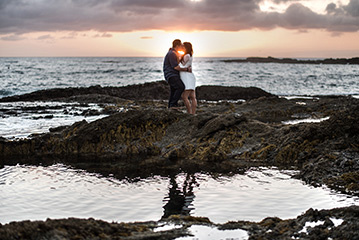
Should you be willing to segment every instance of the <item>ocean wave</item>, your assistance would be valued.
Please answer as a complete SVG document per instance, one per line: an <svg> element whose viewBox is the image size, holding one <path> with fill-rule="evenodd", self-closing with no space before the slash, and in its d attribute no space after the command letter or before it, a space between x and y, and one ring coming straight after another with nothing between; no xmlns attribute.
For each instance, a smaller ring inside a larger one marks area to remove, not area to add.
<svg viewBox="0 0 359 240"><path fill-rule="evenodd" d="M3 96L9 96L13 95L13 92L8 90L2 89L0 89L0 97Z"/></svg>
<svg viewBox="0 0 359 240"><path fill-rule="evenodd" d="M65 74L68 75L87 75L92 74L90 75L99 74L107 74L112 73L119 74L123 73L138 72L134 69L122 70L110 69L106 69L108 70L93 70L81 71L69 72Z"/></svg>
<svg viewBox="0 0 359 240"><path fill-rule="evenodd" d="M90 58L28 58L0 59L1 73L1 79L4 91L0 92L0 96L26 93L31 91L62 86L73 87L86 87L96 84L103 86L120 86L145 83L164 79L162 70L163 66L163 58ZM313 65L266 63L249 64L245 63L224 63L221 58L195 58L193 64L193 71L197 80L197 85L217 85L226 86L257 87L273 94L282 95L345 95L352 94L359 95L359 74L358 67L353 65ZM16 86L17 90L9 89Z"/></svg>
<svg viewBox="0 0 359 240"><path fill-rule="evenodd" d="M14 70L14 71L11 72L13 73L22 74L26 74L24 73L26 72L18 70Z"/></svg>

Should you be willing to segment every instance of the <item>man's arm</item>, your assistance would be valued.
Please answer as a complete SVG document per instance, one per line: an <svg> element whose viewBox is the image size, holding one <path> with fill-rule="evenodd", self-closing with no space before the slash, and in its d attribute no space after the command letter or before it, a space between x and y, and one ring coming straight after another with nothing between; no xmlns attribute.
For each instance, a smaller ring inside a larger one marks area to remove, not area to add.
<svg viewBox="0 0 359 240"><path fill-rule="evenodd" d="M182 68L179 66L174 67L175 70L180 71L192 72L192 71L191 67L186 68Z"/></svg>

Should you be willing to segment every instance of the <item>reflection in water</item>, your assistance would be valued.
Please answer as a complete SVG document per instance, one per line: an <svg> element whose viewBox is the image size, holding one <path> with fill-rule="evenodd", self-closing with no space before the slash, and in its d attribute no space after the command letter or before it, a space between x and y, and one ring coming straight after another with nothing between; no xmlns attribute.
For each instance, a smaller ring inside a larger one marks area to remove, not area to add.
<svg viewBox="0 0 359 240"><path fill-rule="evenodd" d="M8 223L12 221L31 220L46 220L46 218L66 218L70 217L85 218L91 217L108 221L126 222L133 221L149 221L167 218L171 215L187 215L208 217L212 222L221 223L240 220L259 221L268 216L275 216L281 218L293 218L310 208L325 209L355 205L359 205L359 199L336 193L324 188L314 188L306 185L299 180L291 178L293 171L280 171L276 169L260 168L248 170L245 174L228 175L210 175L202 173L174 173L168 177L163 177L158 175L144 178L120 179L112 177L106 177L61 164L49 166L31 166L21 165L0 167L0 224Z"/></svg>
<svg viewBox="0 0 359 240"><path fill-rule="evenodd" d="M182 190L178 183L175 175L170 176L169 193L167 197L163 201L167 203L164 206L164 213L161 219L167 218L172 215L183 215L188 216L194 208L192 203L195 197L193 192L194 186L200 186L197 182L194 174L187 174L183 184Z"/></svg>

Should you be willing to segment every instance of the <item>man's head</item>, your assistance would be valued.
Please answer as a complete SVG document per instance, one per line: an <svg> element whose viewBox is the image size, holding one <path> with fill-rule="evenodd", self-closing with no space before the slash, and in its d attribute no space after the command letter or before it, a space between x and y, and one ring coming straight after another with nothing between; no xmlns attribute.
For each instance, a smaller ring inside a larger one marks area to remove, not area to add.
<svg viewBox="0 0 359 240"><path fill-rule="evenodd" d="M182 43L181 40L177 39L175 39L172 43L172 48L176 50L176 51L180 49L182 47Z"/></svg>

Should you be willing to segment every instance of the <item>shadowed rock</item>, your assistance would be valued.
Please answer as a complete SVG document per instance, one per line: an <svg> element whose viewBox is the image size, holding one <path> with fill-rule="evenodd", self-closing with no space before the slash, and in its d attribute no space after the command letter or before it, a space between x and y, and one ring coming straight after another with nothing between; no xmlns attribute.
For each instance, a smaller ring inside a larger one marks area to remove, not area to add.
<svg viewBox="0 0 359 240"><path fill-rule="evenodd" d="M277 63L298 64L359 64L359 57L351 58L342 58L332 59L334 58L315 60L304 60L289 58L277 58L269 57L265 58L261 57L249 57L245 59L237 59L223 60L223 62L227 62L250 63Z"/></svg>
<svg viewBox="0 0 359 240"><path fill-rule="evenodd" d="M297 239L358 239L359 235L358 231L359 225L359 206L352 206L350 207L339 208L328 210L316 210L310 209L296 218L283 220L276 217L268 217L259 222L239 221L234 221L223 224L216 224L211 222L208 218L200 217L173 215L160 221L139 222L131 223L109 223L104 221L91 219L79 219L73 218L54 220L49 219L45 221L30 221L14 222L0 226L0 239L15 240L58 239L121 239L125 240L134 239L140 239L147 240L154 239L165 240L175 239L182 236L190 236L188 229L191 226L206 226L210 228L217 228L220 230L230 230L241 229L247 231L251 239L273 239L284 240L296 238ZM177 227L169 230L156 231L156 228L165 225L176 224Z"/></svg>
<svg viewBox="0 0 359 240"><path fill-rule="evenodd" d="M0 102L31 101L49 101L53 100L70 101L68 100L86 102L116 102L120 99L135 100L167 100L169 96L169 85L164 81L159 81L157 82L153 82L135 85L131 85L122 87L109 87L93 86L85 88L59 88L42 90L22 95L6 97L0 99ZM199 86L196 90L199 100L233 100L242 99L247 100L267 96L273 96L273 95L258 88L252 87L251 88L237 87L209 86Z"/></svg>

